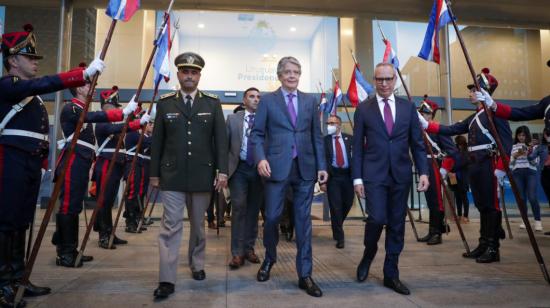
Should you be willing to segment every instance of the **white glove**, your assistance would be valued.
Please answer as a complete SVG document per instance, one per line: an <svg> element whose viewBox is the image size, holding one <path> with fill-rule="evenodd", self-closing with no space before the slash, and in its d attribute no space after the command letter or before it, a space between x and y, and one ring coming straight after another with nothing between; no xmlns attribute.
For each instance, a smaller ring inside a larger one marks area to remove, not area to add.
<svg viewBox="0 0 550 308"><path fill-rule="evenodd" d="M494 101L491 96L485 89L481 89L482 94L484 98L485 105L491 109L492 111L496 111L497 107L497 105Z"/></svg>
<svg viewBox="0 0 550 308"><path fill-rule="evenodd" d="M419 120L420 123L422 128L424 129L422 130L426 130L427 129L429 124L427 120L417 111L418 116Z"/></svg>
<svg viewBox="0 0 550 308"><path fill-rule="evenodd" d="M153 119L154 120L156 116L156 105L157 104L153 103L153 106L151 110L150 115L151 119Z"/></svg>
<svg viewBox="0 0 550 308"><path fill-rule="evenodd" d="M505 171L499 169L495 169L494 174L498 181L499 185L503 185L504 178L506 175Z"/></svg>
<svg viewBox="0 0 550 308"><path fill-rule="evenodd" d="M440 168L439 171L441 175L442 179L445 179L448 173L446 169L444 168Z"/></svg>
<svg viewBox="0 0 550 308"><path fill-rule="evenodd" d="M140 125L142 126L148 123L151 118L151 116L146 113L142 115L140 119Z"/></svg>
<svg viewBox="0 0 550 308"><path fill-rule="evenodd" d="M132 113L138 108L138 104L135 100L136 95L135 94L127 105L123 110L124 117L125 116L127 116Z"/></svg>
<svg viewBox="0 0 550 308"><path fill-rule="evenodd" d="M106 67L104 61L98 58L95 58L89 65L85 70L84 72L84 76L86 79L90 79L92 77L97 73L101 74L105 68Z"/></svg>
<svg viewBox="0 0 550 308"><path fill-rule="evenodd" d="M478 91L475 91L475 93L476 101L481 102L485 102L485 97L482 92Z"/></svg>

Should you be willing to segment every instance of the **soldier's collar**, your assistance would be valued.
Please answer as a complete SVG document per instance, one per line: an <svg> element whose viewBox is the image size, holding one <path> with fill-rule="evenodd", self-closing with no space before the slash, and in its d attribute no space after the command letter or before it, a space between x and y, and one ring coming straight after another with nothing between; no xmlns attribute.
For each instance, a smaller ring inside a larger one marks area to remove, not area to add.
<svg viewBox="0 0 550 308"><path fill-rule="evenodd" d="M189 95L191 96L192 100L193 101L194 101L196 96L198 92L198 89L195 89L193 92L189 93L187 93L182 90L180 90L180 94L181 94L184 101L185 101L186 96Z"/></svg>
<svg viewBox="0 0 550 308"><path fill-rule="evenodd" d="M82 109L84 109L85 105L85 102L82 101L76 98L73 98L71 101L72 103L76 105Z"/></svg>

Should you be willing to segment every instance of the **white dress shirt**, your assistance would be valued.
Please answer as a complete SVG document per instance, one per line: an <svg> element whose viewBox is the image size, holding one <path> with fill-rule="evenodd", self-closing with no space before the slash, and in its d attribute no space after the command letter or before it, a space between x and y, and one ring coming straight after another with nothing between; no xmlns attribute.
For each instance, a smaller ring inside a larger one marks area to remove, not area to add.
<svg viewBox="0 0 550 308"><path fill-rule="evenodd" d="M183 99L184 103L188 102L187 101L186 96L189 95L191 96L191 106L192 108L195 97L198 92L198 89L195 89L193 92L189 93L187 93L182 90L179 91L181 92Z"/></svg>

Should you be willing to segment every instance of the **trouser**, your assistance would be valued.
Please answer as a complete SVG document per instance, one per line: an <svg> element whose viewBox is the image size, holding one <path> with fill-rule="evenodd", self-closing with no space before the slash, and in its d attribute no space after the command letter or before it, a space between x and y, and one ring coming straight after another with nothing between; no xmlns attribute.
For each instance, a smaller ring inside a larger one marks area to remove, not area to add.
<svg viewBox="0 0 550 308"><path fill-rule="evenodd" d="M339 169L343 171L338 171L334 168L329 177L327 185L327 192L330 212L332 232L334 240L341 241L345 238L343 227L343 224L353 204L353 199L355 195L351 175L348 169Z"/></svg>
<svg viewBox="0 0 550 308"><path fill-rule="evenodd" d="M94 175L96 182L98 201L97 207L101 206L98 212L94 227L95 231L99 232L100 238L105 237L110 235L113 227L112 214L112 209L119 189L120 181L123 176L124 170L124 164L117 162L116 161L113 167L112 174L105 184L105 192L103 204L99 204L99 196L100 196L103 183L106 179L108 167L110 160L100 157L99 157L95 166Z"/></svg>
<svg viewBox="0 0 550 308"><path fill-rule="evenodd" d="M519 168L513 170L512 174L517 185L520 196L526 200L528 200L531 206L533 213L534 219L539 221L541 220L540 205L538 201L537 194L537 186L538 182L537 171L529 168Z"/></svg>
<svg viewBox="0 0 550 308"><path fill-rule="evenodd" d="M467 194L467 185L465 185L459 181L459 182L454 188L454 195L457 212L458 216L468 217L469 215L469 202Z"/></svg>
<svg viewBox="0 0 550 308"><path fill-rule="evenodd" d="M429 210L429 226L431 234L440 234L445 231L444 218L444 209L442 197L441 185L441 181L440 177L439 170L434 171L431 161L429 161L429 180L430 184L427 191L425 193L426 200Z"/></svg>
<svg viewBox="0 0 550 308"><path fill-rule="evenodd" d="M127 194L125 200L125 211L123 217L126 217L126 226L132 226L137 227L139 218L141 217L144 205L144 200L147 193L149 182L148 164L144 164L139 162L136 162L134 170L131 170L131 161L127 161L125 168L125 176L127 188Z"/></svg>
<svg viewBox="0 0 550 308"><path fill-rule="evenodd" d="M58 167L56 170L56 181L59 180L63 181L59 197L60 206L59 207L59 213L66 215L80 214L83 207L83 202L88 188L89 180L89 172L92 165L92 160L75 153L69 158L66 152L62 152L61 163L57 163ZM61 166L68 163L65 176L62 180L58 178L61 171Z"/></svg>
<svg viewBox="0 0 550 308"><path fill-rule="evenodd" d="M386 234L385 247L386 253L383 272L385 278L399 278L399 273L398 266L399 256L404 246L405 220L408 196L410 188L411 182L397 183L389 174L385 182L369 182L364 180L365 194L369 197L365 200L369 215L365 226L364 243L365 247L364 254L365 259L373 260L378 249L378 241L381 235L384 225L386 226Z"/></svg>
<svg viewBox="0 0 550 308"><path fill-rule="evenodd" d="M36 208L37 200L41 182L41 167L44 157L40 155L33 155L17 148L5 145L0 145L0 231L26 230L32 222Z"/></svg>
<svg viewBox="0 0 550 308"><path fill-rule="evenodd" d="M179 253L183 231L183 212L186 205L190 223L190 233L188 253L188 263L192 271L196 272L204 269L205 252L206 242L204 224L204 216L211 196L211 192L196 192L188 193L172 191L161 191L161 196L164 207L159 236L159 253L160 257L159 272L159 282L166 282L175 283L177 276L177 270L179 259Z"/></svg>
<svg viewBox="0 0 550 308"><path fill-rule="evenodd" d="M259 209L263 195L263 184L255 166L251 166L242 160L238 165L236 170L230 179L229 184L231 195L232 212L231 221L231 251L233 256L244 256L247 252L254 251L254 245L257 237Z"/></svg>
<svg viewBox="0 0 550 308"><path fill-rule="evenodd" d="M266 249L265 259L275 263L277 260L277 246L279 238L279 233L278 226L284 206L283 206L287 188L291 187L293 194L293 210L297 250L296 261L296 269L299 278L308 277L312 275L312 255L311 238L312 234L311 211L311 205L313 196L314 180L305 180L300 176L297 159L294 158L289 176L284 181L271 181L267 180L265 184L265 208L266 220L264 226L264 237L263 242Z"/></svg>

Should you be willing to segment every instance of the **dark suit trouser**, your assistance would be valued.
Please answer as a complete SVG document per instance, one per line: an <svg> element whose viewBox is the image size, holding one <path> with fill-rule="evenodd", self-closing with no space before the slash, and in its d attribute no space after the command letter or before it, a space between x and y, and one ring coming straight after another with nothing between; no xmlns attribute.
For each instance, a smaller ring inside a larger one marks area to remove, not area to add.
<svg viewBox="0 0 550 308"><path fill-rule="evenodd" d="M308 181L302 179L299 172L297 160L294 158L289 176L284 181L266 181L265 185L266 215L266 219L264 227L264 237L263 242L266 249L266 254L265 259L274 262L277 260L277 253L276 248L279 238L278 226L283 209L283 205L286 191L289 186L293 191L293 206L297 249L296 264L297 273L300 278L311 276L312 270L312 257L311 238L312 234L311 211L311 205L313 196L314 184L314 180Z"/></svg>
<svg viewBox="0 0 550 308"><path fill-rule="evenodd" d="M110 235L113 227L112 214L112 209L118 193L120 182L124 174L124 164L116 162L113 167L112 173L108 180L106 179L108 167L111 161L101 157L96 161L95 170L94 169L98 198L100 197L103 181L107 181L105 184L105 194L102 208L98 210L97 217L94 228L94 230L100 232L100 237Z"/></svg>
<svg viewBox="0 0 550 308"><path fill-rule="evenodd" d="M257 229L259 211L263 193L263 186L259 175L255 166L249 166L246 162L240 161L235 172L231 177L229 182L229 186L231 194L232 214L231 219L231 251L233 256L243 256L250 251L254 251L254 245L257 237L258 227Z"/></svg>
<svg viewBox="0 0 550 308"><path fill-rule="evenodd" d="M331 224L333 235L333 239L339 241L344 240L344 235L343 224L353 204L354 192L353 182L349 170L346 172L331 172L327 185L327 192L331 218Z"/></svg>
<svg viewBox="0 0 550 308"><path fill-rule="evenodd" d="M388 180L382 183L365 182L364 186L367 197L366 204L369 214L365 228L364 243L365 247L364 256L371 260L375 257L378 247L378 242L384 225L386 225L386 234L385 245L386 253L383 272L385 278L399 278L398 264L399 256L404 246L405 221L407 202L411 182L401 183L396 183L388 174Z"/></svg>

